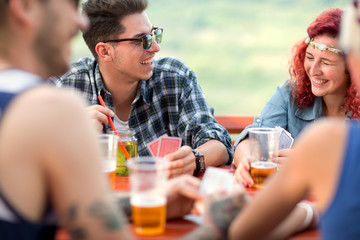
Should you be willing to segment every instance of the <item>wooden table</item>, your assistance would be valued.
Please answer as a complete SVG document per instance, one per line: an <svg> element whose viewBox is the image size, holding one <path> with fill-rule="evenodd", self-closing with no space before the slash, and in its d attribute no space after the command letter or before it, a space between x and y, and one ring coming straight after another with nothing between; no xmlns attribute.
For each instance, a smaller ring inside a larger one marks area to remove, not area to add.
<svg viewBox="0 0 360 240"><path fill-rule="evenodd" d="M167 221L166 226L165 232L161 235L153 236L142 236L138 235L134 232L131 223L130 225L134 235L136 239L147 240L169 240L178 238L184 236L189 233L199 225L193 221L187 220L185 218L172 220ZM310 230L299 233L288 239L292 240L320 240L321 238L320 234L317 228L313 230ZM129 182L129 177L116 177L116 181L115 188L118 191L129 191L130 187ZM71 240L67 233L64 229L59 229L56 235L55 240ZM247 191L252 195L257 191L252 188L247 188ZM229 169L229 171L234 171L229 167L221 167L224 168Z"/></svg>

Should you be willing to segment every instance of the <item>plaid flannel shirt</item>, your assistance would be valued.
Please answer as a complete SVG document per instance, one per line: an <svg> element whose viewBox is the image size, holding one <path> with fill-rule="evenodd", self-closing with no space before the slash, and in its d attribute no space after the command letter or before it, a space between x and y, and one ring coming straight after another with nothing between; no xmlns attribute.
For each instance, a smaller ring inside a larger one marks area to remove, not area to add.
<svg viewBox="0 0 360 240"><path fill-rule="evenodd" d="M137 95L134 100L131 107L131 112L128 121L130 128L134 129L136 137L138 141L138 152L139 156L146 156L151 154L146 145L148 143L165 134L182 138L182 144L195 148L210 140L215 139L221 141L227 148L230 158L228 165L232 160L232 145L230 135L222 126L218 124L214 118L214 110L207 103L193 71L187 67L184 63L177 59L168 57L155 60L152 78L140 81ZM64 75L50 79L50 83L58 87L69 87L79 92L87 100L90 105L99 104L97 97L99 93L103 98L106 106L110 109L114 110L111 94L105 89L97 62L93 59L89 58L83 58L73 64L71 70Z"/></svg>

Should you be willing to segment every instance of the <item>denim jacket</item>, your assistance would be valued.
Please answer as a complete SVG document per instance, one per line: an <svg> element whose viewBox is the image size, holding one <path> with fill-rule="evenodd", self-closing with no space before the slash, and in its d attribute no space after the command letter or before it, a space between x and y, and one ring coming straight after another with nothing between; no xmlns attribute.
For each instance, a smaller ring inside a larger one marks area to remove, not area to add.
<svg viewBox="0 0 360 240"><path fill-rule="evenodd" d="M291 98L291 91L289 83L289 80L286 80L284 84L280 87L278 87L273 95L267 102L265 106L262 110L259 116L254 118L254 122L250 125L245 128L239 135L236 140L234 144L234 150L241 140L247 137L249 128L258 127L274 127L279 126L289 131L294 139L298 136L301 131L310 123L319 118L324 117L322 106L322 97L316 97L313 105L309 107L303 109L299 109L297 105ZM347 118L351 119L353 117L349 116Z"/></svg>

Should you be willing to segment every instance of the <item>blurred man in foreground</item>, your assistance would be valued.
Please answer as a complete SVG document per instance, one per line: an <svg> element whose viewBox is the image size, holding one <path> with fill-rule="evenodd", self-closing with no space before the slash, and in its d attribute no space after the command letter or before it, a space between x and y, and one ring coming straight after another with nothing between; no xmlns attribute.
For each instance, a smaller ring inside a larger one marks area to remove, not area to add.
<svg viewBox="0 0 360 240"><path fill-rule="evenodd" d="M47 77L65 73L69 69L70 41L80 28L86 27L86 19L78 13L78 0L0 0L0 233L1 239L53 239L58 225L65 226L73 239L127 239L131 237L126 229L126 218L113 200L108 188L106 180L101 170L99 147L97 143L96 133L88 116L85 105L79 98L64 90L51 88L42 84ZM180 193L195 195L199 182L187 176L169 183L168 217L178 217L191 210L192 201ZM183 208L179 208L177 203L175 208L170 206L177 201L183 202ZM129 208L125 201L124 208Z"/></svg>

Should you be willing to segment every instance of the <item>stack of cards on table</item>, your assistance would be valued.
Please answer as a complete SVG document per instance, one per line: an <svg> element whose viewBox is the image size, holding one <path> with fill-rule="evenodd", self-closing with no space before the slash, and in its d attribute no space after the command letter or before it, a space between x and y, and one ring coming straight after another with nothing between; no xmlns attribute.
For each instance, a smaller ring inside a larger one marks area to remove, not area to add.
<svg viewBox="0 0 360 240"><path fill-rule="evenodd" d="M294 139L289 132L282 128L278 126L274 128L280 128L281 130L280 136L279 139L279 150L283 149L287 149L291 148L292 145L294 141Z"/></svg>
<svg viewBox="0 0 360 240"><path fill-rule="evenodd" d="M182 139L178 137L169 137L167 134L163 135L157 139L147 144L147 146L154 157L163 157L168 154L172 153L176 151L181 147Z"/></svg>

